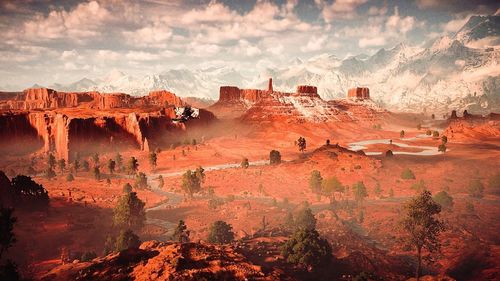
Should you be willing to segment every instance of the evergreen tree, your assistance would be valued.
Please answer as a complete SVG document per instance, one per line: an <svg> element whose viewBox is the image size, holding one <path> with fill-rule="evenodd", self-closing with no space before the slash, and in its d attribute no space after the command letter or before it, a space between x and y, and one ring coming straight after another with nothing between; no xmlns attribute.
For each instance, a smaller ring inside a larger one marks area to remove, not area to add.
<svg viewBox="0 0 500 281"><path fill-rule="evenodd" d="M80 163L78 159L75 159L73 162L73 170L75 174L76 176L78 171L78 170L80 167Z"/></svg>
<svg viewBox="0 0 500 281"><path fill-rule="evenodd" d="M115 225L124 229L139 229L143 226L145 219L145 211L144 209L145 203L138 198L136 192L130 192L128 193L124 193L118 202L114 210L114 221Z"/></svg>
<svg viewBox="0 0 500 281"><path fill-rule="evenodd" d="M223 221L215 221L210 227L208 236L207 241L210 243L225 244L230 242L234 240L234 234L232 230L232 226Z"/></svg>
<svg viewBox="0 0 500 281"><path fill-rule="evenodd" d="M94 167L98 167L99 165L99 155L100 154L96 153L92 156L93 164L94 162Z"/></svg>
<svg viewBox="0 0 500 281"><path fill-rule="evenodd" d="M320 172L317 170L313 170L311 173L311 175L309 181L309 185L313 193L320 193L323 180L323 179Z"/></svg>
<svg viewBox="0 0 500 281"><path fill-rule="evenodd" d="M297 143L299 147L299 151L304 152L306 149L306 139L302 137L298 137L300 138L297 141Z"/></svg>
<svg viewBox="0 0 500 281"><path fill-rule="evenodd" d="M280 164L281 162L281 156L280 152L276 150L272 150L270 153L270 163L271 165Z"/></svg>
<svg viewBox="0 0 500 281"><path fill-rule="evenodd" d="M73 177L72 173L68 173L67 177L66 175L66 179L69 183L70 182L74 180L74 175Z"/></svg>
<svg viewBox="0 0 500 281"><path fill-rule="evenodd" d="M59 159L57 163L61 174L63 173L66 167L66 163L65 159Z"/></svg>
<svg viewBox="0 0 500 281"><path fill-rule="evenodd" d="M93 171L93 175L96 180L99 181L101 179L101 175L99 167L95 166L97 167L94 167Z"/></svg>
<svg viewBox="0 0 500 281"><path fill-rule="evenodd" d="M149 155L149 163L154 171L155 168L156 170L157 162L157 154L154 152L150 152Z"/></svg>
<svg viewBox="0 0 500 281"><path fill-rule="evenodd" d="M127 169L129 174L135 174L137 172L139 164L138 165L138 161L135 157L131 157L128 162L127 165Z"/></svg>
<svg viewBox="0 0 500 281"><path fill-rule="evenodd" d="M158 187L159 189L163 189L164 185L164 180L161 174L160 176L159 174L158 179Z"/></svg>
<svg viewBox="0 0 500 281"><path fill-rule="evenodd" d="M309 270L315 270L322 264L327 264L330 260L332 256L332 251L331 247L326 239L320 237L319 233L314 229L307 229L301 228L296 231L290 239L286 242L282 248L282 253L287 262L307 268Z"/></svg>
<svg viewBox="0 0 500 281"><path fill-rule="evenodd" d="M125 250L135 248L139 248L140 244L140 240L138 236L131 230L121 230L116 240L115 245L115 251L119 252Z"/></svg>
<svg viewBox="0 0 500 281"><path fill-rule="evenodd" d="M440 243L438 239L439 234L444 230L444 223L437 218L441 211L441 206L433 200L430 192L426 190L419 195L412 199L405 207L406 213L402 221L403 230L408 234L405 238L405 242L416 250L417 259L416 278L418 281L421 273L422 250L426 249L430 253L432 253L440 247Z"/></svg>
<svg viewBox="0 0 500 281"><path fill-rule="evenodd" d="M297 214L295 219L295 223L296 227L300 229L301 228L310 230L311 229L315 229L316 225L316 219L313 214L310 208L302 208Z"/></svg>
<svg viewBox="0 0 500 281"><path fill-rule="evenodd" d="M353 194L355 199L358 203L363 201L368 195L366 187L362 181L358 181L360 182L355 183L352 188Z"/></svg>
<svg viewBox="0 0 500 281"><path fill-rule="evenodd" d="M107 166L108 170L110 174L114 174L116 166L116 161L112 159L108 159Z"/></svg>
<svg viewBox="0 0 500 281"><path fill-rule="evenodd" d="M180 220L178 224L174 230L173 237L174 240L178 242L183 242L183 240L186 236L187 227L184 221L185 220Z"/></svg>

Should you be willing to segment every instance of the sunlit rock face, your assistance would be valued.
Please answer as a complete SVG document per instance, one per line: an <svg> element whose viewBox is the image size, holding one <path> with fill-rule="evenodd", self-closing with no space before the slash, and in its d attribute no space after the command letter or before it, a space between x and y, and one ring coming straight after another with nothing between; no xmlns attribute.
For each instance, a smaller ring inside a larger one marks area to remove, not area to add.
<svg viewBox="0 0 500 281"><path fill-rule="evenodd" d="M169 145L186 132L188 128L207 125L215 119L214 115L206 110L199 110L199 117L184 123L173 122L176 107L185 106L185 102L174 94L164 90L155 91L144 97L132 97L124 93L106 94L95 92L67 93L44 88L28 89L20 93L13 94L0 101L0 109L4 109L0 116L0 126L4 129L0 131L1 143L7 143L2 149L8 152L28 153L42 148L44 153L52 152L57 159L71 160L80 152L104 151L121 146L148 149ZM14 139L19 143L25 144L18 147L12 147L7 144L12 144Z"/></svg>

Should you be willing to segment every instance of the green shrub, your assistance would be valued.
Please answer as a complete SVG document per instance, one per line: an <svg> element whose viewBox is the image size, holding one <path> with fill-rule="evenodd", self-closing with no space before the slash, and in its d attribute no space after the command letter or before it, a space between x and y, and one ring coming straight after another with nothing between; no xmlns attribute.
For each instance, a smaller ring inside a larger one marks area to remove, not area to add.
<svg viewBox="0 0 500 281"><path fill-rule="evenodd" d="M415 179L415 175L414 175L413 171L408 168L407 168L403 170L401 174L401 178L404 179Z"/></svg>
<svg viewBox="0 0 500 281"><path fill-rule="evenodd" d="M440 191L435 195L433 199L439 204L440 204L443 209L448 209L448 210L452 208L454 203L453 200L453 198L445 191Z"/></svg>

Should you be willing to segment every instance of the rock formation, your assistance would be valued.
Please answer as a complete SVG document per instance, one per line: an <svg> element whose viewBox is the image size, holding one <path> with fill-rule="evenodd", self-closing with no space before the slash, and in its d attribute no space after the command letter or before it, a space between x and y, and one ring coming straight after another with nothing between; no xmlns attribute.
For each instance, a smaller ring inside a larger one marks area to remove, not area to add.
<svg viewBox="0 0 500 281"><path fill-rule="evenodd" d="M76 107L97 109L130 108L144 106L183 106L184 102L173 93L163 90L150 92L148 96L140 97L135 97L122 93L76 92L59 92L51 89L43 88L31 88L19 93L9 99L0 100L0 109L22 110L45 109L72 108Z"/></svg>
<svg viewBox="0 0 500 281"><path fill-rule="evenodd" d="M25 143L32 148L43 147L43 152L53 152L57 159L71 160L76 152L86 152L103 150L120 146L131 146L141 149L148 149L171 144L188 128L207 124L215 118L212 113L201 109L199 119L190 120L185 123L176 123L171 120L176 117L175 107L186 105L179 97L167 91L155 91L144 97L134 97L124 94L103 94L95 92L75 93L66 93L43 88L41 89L29 89L15 95L11 95L9 99L0 100L0 104L4 111L0 113L0 145L4 143L13 143L12 138ZM4 145L0 149L7 153L11 148Z"/></svg>
<svg viewBox="0 0 500 281"><path fill-rule="evenodd" d="M352 102L348 100L340 101L325 101L317 94L317 87L309 85L299 85L294 93L281 92L273 90L272 83L272 78L269 82L268 90L252 89L240 89L234 86L224 86L220 87L220 96L219 101L208 108L220 118L240 118L246 121L257 121L284 120L287 122L300 122L311 121L315 122L334 121L371 120L379 119L381 110L373 103L369 101L369 92L368 88L357 88L349 91L349 96L353 95L367 101L362 104Z"/></svg>
<svg viewBox="0 0 500 281"><path fill-rule="evenodd" d="M361 100L370 99L369 89L365 87L357 87L348 90L348 94L347 97L352 99Z"/></svg>

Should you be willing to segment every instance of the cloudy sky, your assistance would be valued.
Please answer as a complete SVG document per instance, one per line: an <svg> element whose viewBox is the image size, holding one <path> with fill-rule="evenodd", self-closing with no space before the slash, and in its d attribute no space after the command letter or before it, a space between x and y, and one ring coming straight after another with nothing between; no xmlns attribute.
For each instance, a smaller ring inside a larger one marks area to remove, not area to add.
<svg viewBox="0 0 500 281"><path fill-rule="evenodd" d="M272 1L256 0L141 0L52 1L48 0L0 0L0 88L8 90L19 90L35 84L70 83L85 77L98 78L117 70L134 75L158 73L168 69L205 68L216 66L233 67L249 77L268 67L278 67L286 64L297 57L303 60L324 53L334 54L340 58L363 53L370 54L381 48L389 48L403 41L411 45L421 45L432 38L456 32L472 14L494 14L499 6L497 1L479 0L373 0L276 0Z"/></svg>

